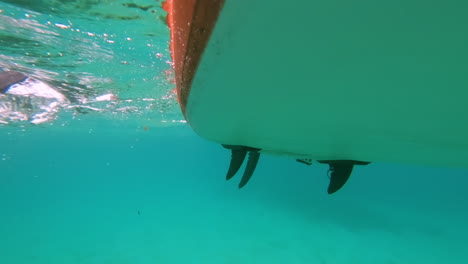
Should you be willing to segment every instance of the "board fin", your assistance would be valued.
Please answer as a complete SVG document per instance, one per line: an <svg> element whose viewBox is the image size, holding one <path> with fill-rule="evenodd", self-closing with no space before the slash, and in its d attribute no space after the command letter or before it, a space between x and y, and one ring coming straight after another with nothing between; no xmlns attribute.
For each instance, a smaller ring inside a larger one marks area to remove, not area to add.
<svg viewBox="0 0 468 264"><path fill-rule="evenodd" d="M327 192L330 194L334 193L340 189L342 188L349 178L352 172L354 165L354 164L347 162L334 162L329 164L330 168L329 170L330 176L330 181Z"/></svg>
<svg viewBox="0 0 468 264"><path fill-rule="evenodd" d="M251 147L236 145L228 145L222 144L223 147L231 150L231 159L229 168L226 176L226 180L230 180L238 171L242 165L248 152L249 157L246 168L240 183L239 184L239 188L245 186L252 176L254 172L258 162L260 154L260 149Z"/></svg>
<svg viewBox="0 0 468 264"><path fill-rule="evenodd" d="M245 149L232 149L231 152L231 159L229 168L226 176L226 180L228 180L232 178L238 171L243 163L245 159L247 152Z"/></svg>
<svg viewBox="0 0 468 264"><path fill-rule="evenodd" d="M341 189L345 184L348 180L352 172L355 165L367 165L371 162L358 161L350 160L323 160L319 163L325 163L329 165L329 172L330 182L327 190L328 194L332 194Z"/></svg>
<svg viewBox="0 0 468 264"><path fill-rule="evenodd" d="M247 184L253 174L255 170L259 159L260 153L257 151L249 151L249 157L247 165L240 183L238 187L241 188Z"/></svg>

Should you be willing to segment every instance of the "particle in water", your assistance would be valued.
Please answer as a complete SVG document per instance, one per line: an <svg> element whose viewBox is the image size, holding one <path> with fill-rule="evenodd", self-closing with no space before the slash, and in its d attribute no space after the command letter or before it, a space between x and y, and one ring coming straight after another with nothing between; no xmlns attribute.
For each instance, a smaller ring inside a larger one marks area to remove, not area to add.
<svg viewBox="0 0 468 264"><path fill-rule="evenodd" d="M63 24L56 23L55 26L60 28L63 29L68 29L71 27ZM79 31L78 28L77 31Z"/></svg>

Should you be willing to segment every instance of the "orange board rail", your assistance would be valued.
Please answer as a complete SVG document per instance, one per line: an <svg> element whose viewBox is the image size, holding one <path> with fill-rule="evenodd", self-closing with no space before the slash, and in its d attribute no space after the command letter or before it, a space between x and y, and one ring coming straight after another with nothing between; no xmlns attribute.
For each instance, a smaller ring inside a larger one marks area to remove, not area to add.
<svg viewBox="0 0 468 264"><path fill-rule="evenodd" d="M192 82L203 52L207 44L219 14L224 4L224 0L168 0L162 4L164 9L168 14L167 21L170 31L170 47L176 78L176 88L179 102L184 115L189 94Z"/></svg>

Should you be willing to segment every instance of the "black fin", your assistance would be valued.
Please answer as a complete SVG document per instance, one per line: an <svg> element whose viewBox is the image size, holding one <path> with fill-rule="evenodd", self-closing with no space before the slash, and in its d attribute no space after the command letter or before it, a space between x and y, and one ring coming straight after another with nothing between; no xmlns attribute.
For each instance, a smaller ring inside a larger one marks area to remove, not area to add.
<svg viewBox="0 0 468 264"><path fill-rule="evenodd" d="M249 151L249 157L247 165L240 183L239 184L239 188L241 188L247 184L254 172L258 162L260 154L258 151Z"/></svg>
<svg viewBox="0 0 468 264"><path fill-rule="evenodd" d="M244 148L239 148L235 149L231 149L231 159L229 169L226 176L226 180L230 179L236 174L243 163L245 159L247 152Z"/></svg>
<svg viewBox="0 0 468 264"><path fill-rule="evenodd" d="M342 188L349 178L352 172L354 166L354 162L352 161L348 161L344 160L342 161L332 161L329 163L330 169L330 183L327 191L329 195L330 194L334 193L337 191Z"/></svg>

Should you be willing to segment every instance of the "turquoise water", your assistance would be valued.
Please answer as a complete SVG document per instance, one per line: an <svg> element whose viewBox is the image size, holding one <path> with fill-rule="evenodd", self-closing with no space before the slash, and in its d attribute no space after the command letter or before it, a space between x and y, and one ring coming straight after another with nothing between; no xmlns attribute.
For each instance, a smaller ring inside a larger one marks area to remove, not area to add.
<svg viewBox="0 0 468 264"><path fill-rule="evenodd" d="M157 6L144 10L126 5L126 1L45 1L7 1L21 3L16 6L0 1L0 26L25 18L24 14L34 14L34 22L19 28L0 31L0 67L23 71L41 80L51 83L71 100L71 105L103 109L78 112L65 106L54 120L34 126L26 122L11 122L0 127L0 264L66 264L84 263L95 264L202 263L388 263L468 263L468 228L468 171L460 169L434 168L392 164L373 164L357 168L344 188L332 196L325 193L328 180L325 165L305 166L292 160L279 157L262 156L254 176L243 190L236 189L238 181L227 182L223 179L228 168L230 153L218 145L200 138L184 123L170 91L174 88L170 81L167 46L168 34ZM83 99L111 92L119 96L119 100L111 104ZM54 38L60 45L45 45L50 34L37 31L38 27L59 34ZM48 57L47 52L56 48L74 51L64 56ZM83 47L70 45L84 42L94 47L91 55L83 52ZM140 8L159 3L152 1L140 1ZM115 43L107 43L104 33L115 36ZM74 28L95 32L95 37L78 32ZM67 29L58 28L55 23L73 24ZM25 55L27 49L34 49L34 55ZM29 38L38 42L26 45ZM111 54L103 60L101 54ZM120 111L121 107L133 111Z"/></svg>

